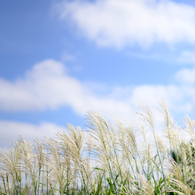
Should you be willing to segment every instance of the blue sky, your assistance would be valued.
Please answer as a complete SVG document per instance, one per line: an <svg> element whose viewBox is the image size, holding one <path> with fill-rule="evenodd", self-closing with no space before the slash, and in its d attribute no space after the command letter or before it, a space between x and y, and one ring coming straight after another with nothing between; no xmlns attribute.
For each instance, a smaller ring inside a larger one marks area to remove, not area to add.
<svg viewBox="0 0 195 195"><path fill-rule="evenodd" d="M18 1L12 0L0 1L0 116L0 144L9 144L21 135L28 140L35 137L42 138L46 136L52 136L56 131L65 129L67 123L83 127L85 123L85 114L89 111L96 111L108 119L115 117L122 119L128 119L137 120L135 114L137 107L141 102L146 103L153 108L157 107L157 102L163 98L174 118L180 123L182 118L185 113L193 118L195 102L195 15L195 2L188 0L173 1L161 0L78 0L38 0L30 1L24 0ZM158 111L154 111L157 123L160 122Z"/></svg>

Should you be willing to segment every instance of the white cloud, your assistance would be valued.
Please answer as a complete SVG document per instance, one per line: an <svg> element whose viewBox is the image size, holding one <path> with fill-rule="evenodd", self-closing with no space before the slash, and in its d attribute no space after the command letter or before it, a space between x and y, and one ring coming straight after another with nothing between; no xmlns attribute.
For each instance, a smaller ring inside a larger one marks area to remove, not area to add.
<svg viewBox="0 0 195 195"><path fill-rule="evenodd" d="M69 19L75 23L78 27L89 39L94 41L99 45L121 47L128 45L138 44L144 47L149 46L155 42L163 42L168 44L172 44L180 42L184 42L195 43L195 8L191 6L166 0L102 0L88 1L74 0L72 1L63 1L55 5L55 8L60 15L61 18Z"/></svg>
<svg viewBox="0 0 195 195"><path fill-rule="evenodd" d="M101 97L101 98L94 94L93 86L89 87L88 84L80 82L79 80L69 76L66 69L63 64L53 60L47 60L37 64L30 70L26 73L24 77L11 82L0 78L0 110L21 111L28 111L48 109L54 109L63 106L70 106L77 114L84 115L88 111L93 110L108 118L116 117L120 119L131 119L136 125L139 117L134 113L138 111L137 106L141 103L146 103L153 109L157 125L158 128L162 122L162 117L156 109L158 105L157 103L163 98L171 112L172 113L188 113L192 111L195 104L195 88L191 84L195 82L194 76L195 74L195 69L183 69L174 76L181 81L181 85L149 85L131 86L124 88L117 87L109 94ZM0 132L1 136L0 141L2 143L9 143L17 139L20 134L26 139L31 140L36 137L41 138L51 136L56 132L64 128L51 123L44 123L37 125L8 121L0 121Z"/></svg>
<svg viewBox="0 0 195 195"><path fill-rule="evenodd" d="M158 102L163 98L165 101L169 109L174 112L184 113L192 111L193 106L195 102L195 94L192 94L192 85L189 90L190 85L183 86L184 82L195 74L188 75L193 71L189 70L185 76L184 71L178 72L176 78L181 77L182 85L152 85L130 86L126 88L115 87L110 94L98 96L94 91L93 86L89 88L89 85L78 80L68 75L67 71L63 64L53 60L47 60L37 64L30 70L26 73L24 77L13 81L7 81L3 79L0 79L0 110L17 111L29 111L51 109L56 109L63 106L70 106L75 113L84 116L87 112L92 110L98 112L104 116L109 118L116 117L122 119L128 119L136 120L135 111L137 111L137 107L141 102L146 103L151 107L156 108Z"/></svg>
<svg viewBox="0 0 195 195"><path fill-rule="evenodd" d="M182 92L180 91L179 87L172 85L165 86L161 85L144 85L140 86L137 86L133 91L131 99L132 104L137 105L142 102L147 102L148 105L154 105L155 102L158 102L162 100L163 98L169 108L172 109L176 109L178 108L174 105L176 104L182 100L183 96Z"/></svg>
<svg viewBox="0 0 195 195"><path fill-rule="evenodd" d="M72 77L68 76L68 75L63 64L53 60L47 60L37 64L30 70L26 74L24 78L11 82L7 81L3 79L0 79L0 110L19 111L28 111L50 109L55 109L61 106L71 106L74 111L78 114L83 115L90 110L94 110L101 113L104 113L105 116L126 116L132 113L131 107L122 102L115 99L105 98L100 98L92 93L83 83Z"/></svg>
<svg viewBox="0 0 195 195"><path fill-rule="evenodd" d="M167 86L159 85L141 85L143 86L138 86L133 89L133 92L129 102L133 105L138 105L141 103L145 103L149 106L152 107L155 113L156 119L158 125L161 121L162 123L162 118L161 114L155 109L160 106L156 104L158 103L156 102L161 102L162 98L165 102L167 107L170 111L171 113L175 115L180 114L188 114L192 112L194 103L195 101L195 92L193 97L190 92L191 91L187 90L186 86L168 85Z"/></svg>
<svg viewBox="0 0 195 195"><path fill-rule="evenodd" d="M19 135L20 135L26 140L33 141L35 138L42 139L45 137L54 137L54 134L59 131L63 131L65 128L62 127L52 123L43 123L39 125L36 125L25 123L10 121L0 121L0 135L1 133L0 139L0 143L3 144L12 144L10 143L20 138ZM1 144L0 148L2 146Z"/></svg>

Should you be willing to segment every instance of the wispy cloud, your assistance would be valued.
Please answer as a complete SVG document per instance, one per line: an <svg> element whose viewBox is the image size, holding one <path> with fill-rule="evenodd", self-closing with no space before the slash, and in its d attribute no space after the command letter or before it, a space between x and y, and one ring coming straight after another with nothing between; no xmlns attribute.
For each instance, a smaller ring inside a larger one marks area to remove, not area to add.
<svg viewBox="0 0 195 195"><path fill-rule="evenodd" d="M32 111L50 109L56 109L63 106L70 106L73 110L76 113L83 116L89 111L93 110L99 112L105 116L125 118L128 117L133 116L136 108L140 102L145 102L152 106L162 98L164 99L170 109L177 111L189 111L189 104L186 108L184 99L189 96L189 92L185 91L187 89L182 87L182 85L147 85L133 86L125 88L115 87L111 93L102 95L100 91L95 93L92 86L80 81L73 77L69 76L65 67L62 63L52 60L45 60L45 61L38 63L21 78L11 82L0 78L0 110L17 111ZM183 78L182 83L185 83L185 70L182 70L175 75L177 80L179 77ZM187 74L186 78L190 78L188 74ZM192 73L191 77L193 77Z"/></svg>
<svg viewBox="0 0 195 195"><path fill-rule="evenodd" d="M131 107L126 105L125 103L114 99L106 98L100 98L87 88L85 84L74 78L69 76L66 71L64 65L56 61L52 60L47 60L37 64L30 70L26 74L24 78L18 79L14 82L10 82L0 78L0 110L21 111L28 111L50 109L56 109L62 106L71 106L74 111L78 114L83 115L90 110L94 110L105 114L106 115L119 115L123 116L131 114Z"/></svg>
<svg viewBox="0 0 195 195"><path fill-rule="evenodd" d="M17 111L29 111L51 109L56 109L63 106L70 106L75 113L84 116L89 111L93 110L98 112L107 117L129 118L134 115L137 105L142 102L145 102L152 106L156 106L156 103L163 98L171 110L177 112L189 112L191 111L195 101L195 97L186 86L194 88L185 80L191 78L190 82L194 81L194 73L190 74L191 70L182 70L176 74L175 78L181 80L182 84L172 85L174 84L166 85L150 85L130 86L126 88L118 87L115 88L108 94L101 95L101 90L96 93L92 86L80 81L73 77L69 76L65 67L62 63L52 60L45 60L45 61L38 63L21 78L14 81L8 81L0 78L0 110ZM190 99L190 103L186 99Z"/></svg>
<svg viewBox="0 0 195 195"><path fill-rule="evenodd" d="M54 7L60 15L61 18L69 19L74 22L81 31L91 40L95 41L98 45L107 46L122 47L128 45L138 44L142 47L147 47L156 42L160 42L168 44L172 44L182 42L195 43L195 8L191 6L166 0L167 1L147 0L108 0L84 1L74 0L72 1L63 1Z"/></svg>
<svg viewBox="0 0 195 195"><path fill-rule="evenodd" d="M61 63L53 60L45 60L45 61L38 63L21 78L14 81L8 81L0 78L0 110L19 111L28 111L48 109L56 109L62 106L70 106L76 114L85 115L87 111L93 110L98 112L107 118L116 117L120 119L131 119L136 124L139 119L139 116L135 114L137 107L140 103L146 103L151 107L155 109L154 112L155 119L158 126L163 122L161 114L156 110L157 104L163 97L171 113L190 113L195 105L195 87L191 84L195 84L195 69L182 69L174 75L174 78L180 82L179 84L161 85L146 85L123 87L115 87L110 94L100 96L96 93L94 93L93 86L81 82L73 77L69 76L65 66ZM55 124L46 122L36 125L25 123L10 121L0 121L0 132L4 136L0 140L1 143L9 143L17 139L19 135L22 135L25 139L30 140L34 139L35 137L42 138L46 135L47 137L52 136L58 131L62 131L64 128Z"/></svg>
<svg viewBox="0 0 195 195"><path fill-rule="evenodd" d="M161 56L158 54L154 53L150 53L136 52L128 52L127 55L137 58L138 58L146 60L156 60L154 61L158 60L162 60L162 56Z"/></svg>
<svg viewBox="0 0 195 195"><path fill-rule="evenodd" d="M175 54L171 53L172 54L165 52L160 51L150 52L143 51L139 52L127 52L127 56L129 56L140 59L155 61L158 61L165 62L169 64L171 63L175 63L176 62L175 57L176 59Z"/></svg>
<svg viewBox="0 0 195 195"><path fill-rule="evenodd" d="M195 51L185 51L181 53L180 56L177 61L180 63L187 64L195 64Z"/></svg>
<svg viewBox="0 0 195 195"><path fill-rule="evenodd" d="M177 72L177 75L176 73L175 77L180 83L184 83L190 85L195 83L195 68L189 69L185 68L187 69L183 69Z"/></svg>
<svg viewBox="0 0 195 195"><path fill-rule="evenodd" d="M71 61L75 61L75 56L71 54L66 51L64 51L61 56L61 60L64 62Z"/></svg>
<svg viewBox="0 0 195 195"><path fill-rule="evenodd" d="M55 124L46 122L38 125L34 125L32 124L19 122L11 121L0 121L0 134L4 136L0 136L0 143L3 144L12 144L10 143L18 139L20 134L24 139L31 141L33 141L35 138L42 139L45 137L53 137L56 132L65 130L64 129L64 127L59 126ZM2 146L1 144L0 147Z"/></svg>

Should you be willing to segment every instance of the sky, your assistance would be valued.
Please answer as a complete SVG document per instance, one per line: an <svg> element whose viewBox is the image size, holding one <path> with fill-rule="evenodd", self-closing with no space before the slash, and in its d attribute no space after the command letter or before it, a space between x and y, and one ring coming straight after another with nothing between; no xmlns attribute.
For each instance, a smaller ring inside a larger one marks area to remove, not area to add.
<svg viewBox="0 0 195 195"><path fill-rule="evenodd" d="M12 0L0 1L0 140L0 145L6 145L18 139L19 135L30 141L35 138L52 137L57 131L65 129L68 123L85 128L86 116L89 111L94 111L99 113L108 120L114 119L138 121L137 113L140 103L146 103L153 109L157 125L161 121L157 103L163 99L175 121L182 125L182 119L185 113L193 119L195 113L194 109L195 103L195 2L191 0L77 0L22 0L18 1Z"/></svg>

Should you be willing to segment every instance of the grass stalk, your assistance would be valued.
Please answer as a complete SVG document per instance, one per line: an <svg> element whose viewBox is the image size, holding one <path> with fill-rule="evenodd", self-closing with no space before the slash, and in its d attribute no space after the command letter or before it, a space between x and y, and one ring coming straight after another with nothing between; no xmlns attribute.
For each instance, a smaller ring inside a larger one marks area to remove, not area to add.
<svg viewBox="0 0 195 195"><path fill-rule="evenodd" d="M153 116L151 111L148 106L142 106L143 113L139 113L146 122L142 126L141 125L142 135L138 134L140 129L132 125L125 126L122 122L113 123L107 122L100 114L90 112L87 117L88 126L87 124L88 131L83 132L80 128L76 128L72 125L68 125L68 128L64 131L57 133L55 138L47 139L43 141L35 140L35 145L22 139L18 142L14 142L10 147L0 148L0 168L1 180L0 193L11 195L19 195L32 194L36 195L43 194L48 195L59 194L61 195L66 194L79 195L83 194L96 195L109 195L114 194L123 195L127 194L136 195L184 195L182 194L194 195L195 187L194 183L195 173L195 143L193 126L195 122L187 118L186 121L187 124L186 131L190 133L191 139L190 143L179 136L178 129L172 120L164 103L160 106L164 109L164 118L167 131L166 132L168 147L164 148L165 145L155 132ZM149 126L153 140L149 142L145 134L145 125ZM173 153L175 161L170 159L170 155L173 150ZM143 139L143 145L139 142ZM86 139L87 135L91 139Z"/></svg>

